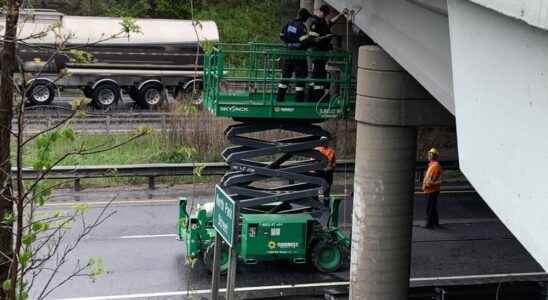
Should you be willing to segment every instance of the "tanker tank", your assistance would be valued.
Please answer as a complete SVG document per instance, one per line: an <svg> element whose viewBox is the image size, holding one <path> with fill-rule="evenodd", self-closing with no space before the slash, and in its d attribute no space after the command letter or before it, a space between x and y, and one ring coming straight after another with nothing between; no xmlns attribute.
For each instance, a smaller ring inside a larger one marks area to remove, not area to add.
<svg viewBox="0 0 548 300"><path fill-rule="evenodd" d="M90 98L96 107L104 109L119 101L123 92L144 108L151 108L162 102L167 91L175 95L201 82L203 52L201 48L202 43L214 43L219 41L219 34L216 24L212 21L201 21L166 19L152 19L138 18L134 20L140 31L128 34L123 33L122 18L113 17L69 16L53 10L22 10L19 23L17 52L24 71L30 74L39 74L39 78L26 79L30 87L26 97L32 104L49 104L63 89L81 89L85 96ZM84 63L73 61L66 52L59 54L58 46L62 41L65 50L74 49L82 50L92 55L92 61ZM60 71L67 71L72 76L59 79ZM6 22L3 14L0 18L0 25ZM0 34L4 33L4 28L0 26Z"/></svg>

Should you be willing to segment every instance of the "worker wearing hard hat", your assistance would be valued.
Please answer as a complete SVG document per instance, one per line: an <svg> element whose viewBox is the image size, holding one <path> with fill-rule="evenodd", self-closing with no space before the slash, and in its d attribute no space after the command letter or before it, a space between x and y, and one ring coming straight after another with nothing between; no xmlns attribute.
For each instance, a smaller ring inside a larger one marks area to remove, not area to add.
<svg viewBox="0 0 548 300"><path fill-rule="evenodd" d="M327 162L326 167L318 172L319 175L325 179L327 183L327 187L324 193L324 204L327 208L329 205L329 200L331 189L333 182L333 174L335 169L336 163L336 159L335 150L327 145L323 145L315 148L315 150L319 151L322 156L326 158Z"/></svg>
<svg viewBox="0 0 548 300"><path fill-rule="evenodd" d="M426 212L427 218L425 228L432 229L439 227L439 217L437 207L437 203L441 185L442 180L441 179L443 170L441 166L438 161L439 157L439 151L435 148L431 148L428 152L428 161L429 159L428 167L425 174L422 185L422 189L426 196L427 202L427 207Z"/></svg>
<svg viewBox="0 0 548 300"><path fill-rule="evenodd" d="M297 18L288 22L283 28L280 34L280 38L287 46L288 50L306 50L310 45L312 37L308 33L305 23L311 15L309 11L301 7L298 12ZM278 86L277 97L276 95L277 102L283 102L289 86L288 80L294 74L297 79L305 79L308 75L308 66L306 57L293 57L289 56L282 59L282 79ZM295 85L296 94L295 98L297 102L303 102L305 99L305 93L304 89L305 85L305 81L298 81Z"/></svg>

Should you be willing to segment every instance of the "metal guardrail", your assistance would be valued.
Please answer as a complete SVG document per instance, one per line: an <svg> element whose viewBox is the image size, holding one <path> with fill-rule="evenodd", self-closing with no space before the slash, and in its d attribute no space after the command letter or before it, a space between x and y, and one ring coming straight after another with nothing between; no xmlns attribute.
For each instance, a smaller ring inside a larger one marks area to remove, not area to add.
<svg viewBox="0 0 548 300"><path fill-rule="evenodd" d="M53 168L46 176L47 179L74 179L74 189L77 191L81 190L80 180L87 178L103 178L126 177L148 177L149 189L155 189L155 178L163 176L189 176L194 174L195 170L199 169L202 176L224 175L229 170L229 166L223 162L208 162L206 163L170 163L148 164L120 165L69 166L58 166ZM334 172L341 173L347 172L354 173L354 161L348 160L339 160ZM23 178L26 180L32 180L41 176L42 172L29 168L23 168ZM420 181L428 163L423 161L418 161L416 167L416 180ZM441 165L447 170L459 170L458 161L440 161ZM12 176L16 175L16 169L12 167Z"/></svg>

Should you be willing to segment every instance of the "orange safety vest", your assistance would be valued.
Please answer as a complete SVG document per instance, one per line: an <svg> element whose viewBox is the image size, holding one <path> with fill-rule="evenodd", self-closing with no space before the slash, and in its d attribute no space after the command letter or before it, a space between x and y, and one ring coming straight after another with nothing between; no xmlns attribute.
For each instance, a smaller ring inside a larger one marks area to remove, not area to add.
<svg viewBox="0 0 548 300"><path fill-rule="evenodd" d="M327 146L319 146L314 149L318 151L328 160L328 169L332 170L333 169L335 168L336 159L335 155L335 151L331 148Z"/></svg>
<svg viewBox="0 0 548 300"><path fill-rule="evenodd" d="M438 161L430 161L426 172L423 180L422 189L425 193L429 193L436 192L440 191L441 183L439 183L443 171L441 166Z"/></svg>

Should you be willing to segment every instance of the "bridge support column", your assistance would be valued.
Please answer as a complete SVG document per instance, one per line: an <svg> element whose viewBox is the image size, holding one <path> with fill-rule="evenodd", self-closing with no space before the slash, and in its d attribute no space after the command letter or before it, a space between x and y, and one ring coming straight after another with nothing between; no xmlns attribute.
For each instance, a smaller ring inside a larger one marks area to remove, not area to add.
<svg viewBox="0 0 548 300"><path fill-rule="evenodd" d="M351 264L350 277L350 300L396 300L407 299L409 281L414 193L414 180L417 130L414 124L418 115L409 116L407 111L417 99L432 99L412 77L406 72L386 53L379 46L363 46L359 49L356 110L357 132L356 159L354 190Z"/></svg>

